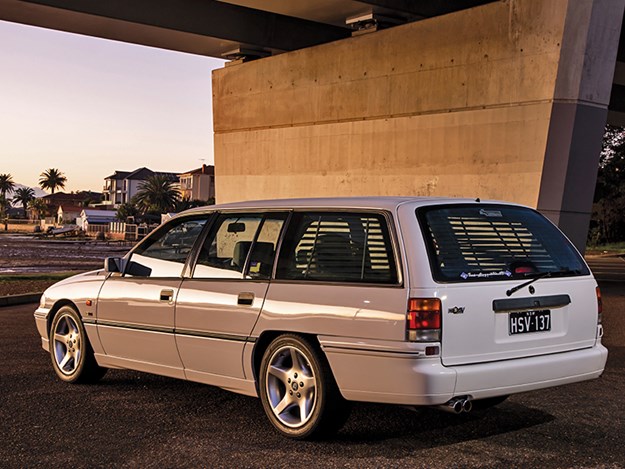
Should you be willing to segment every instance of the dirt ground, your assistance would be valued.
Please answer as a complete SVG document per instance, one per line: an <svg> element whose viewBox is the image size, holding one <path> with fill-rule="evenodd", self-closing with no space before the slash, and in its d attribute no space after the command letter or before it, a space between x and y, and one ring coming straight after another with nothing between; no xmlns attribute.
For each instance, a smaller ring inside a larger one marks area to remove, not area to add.
<svg viewBox="0 0 625 469"><path fill-rule="evenodd" d="M47 278L45 274L50 274L58 272L81 272L101 268L104 258L112 256L122 256L130 249L131 245L122 245L118 243L96 242L89 240L40 239L29 235L10 233L0 233L0 296L40 292L61 279L55 277ZM31 278L27 277L32 274L41 274Z"/></svg>
<svg viewBox="0 0 625 469"><path fill-rule="evenodd" d="M0 278L0 296L16 295L21 294L42 292L51 285L57 282L59 280L17 280L5 281Z"/></svg>
<svg viewBox="0 0 625 469"><path fill-rule="evenodd" d="M38 239L32 236L15 234L1 234L0 239L0 274L10 274L35 272L84 271L102 267L104 258L111 256L122 256L130 249L131 245L122 245L110 242L96 242L88 240L68 240Z"/></svg>

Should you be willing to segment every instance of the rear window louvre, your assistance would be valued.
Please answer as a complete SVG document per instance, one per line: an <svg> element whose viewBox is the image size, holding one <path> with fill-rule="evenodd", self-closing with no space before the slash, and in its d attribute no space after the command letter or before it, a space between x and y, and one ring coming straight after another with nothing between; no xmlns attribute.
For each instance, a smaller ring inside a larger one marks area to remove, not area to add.
<svg viewBox="0 0 625 469"><path fill-rule="evenodd" d="M386 283L397 283L397 275L390 238L385 218L377 214L352 214L320 213L300 214L296 213L287 233L286 240L281 252L278 267L277 278L296 280L309 280L343 282Z"/></svg>
<svg viewBox="0 0 625 469"><path fill-rule="evenodd" d="M426 207L418 210L418 216L428 244L430 261L435 279L443 281L500 280L544 271L559 272L566 270L566 275L588 274L588 270L578 254L562 234L541 215L533 210L521 207L498 205L481 205L473 204Z"/></svg>

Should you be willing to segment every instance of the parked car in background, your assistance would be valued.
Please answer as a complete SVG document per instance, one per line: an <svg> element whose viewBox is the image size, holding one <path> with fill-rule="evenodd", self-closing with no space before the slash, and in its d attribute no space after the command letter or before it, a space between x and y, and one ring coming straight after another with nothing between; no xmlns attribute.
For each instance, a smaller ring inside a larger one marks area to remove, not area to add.
<svg viewBox="0 0 625 469"><path fill-rule="evenodd" d="M535 210L513 204L456 199L371 197L247 202L198 208L182 213L155 230L122 259L107 259L104 269L69 278L47 289L35 314L37 328L58 377L67 382L94 382L110 368L126 368L210 384L259 398L271 423L282 435L306 439L338 430L348 417L350 400L417 406L433 406L459 413L498 404L511 394L597 378L603 372L608 352L602 345L600 290L582 257L556 227Z"/></svg>

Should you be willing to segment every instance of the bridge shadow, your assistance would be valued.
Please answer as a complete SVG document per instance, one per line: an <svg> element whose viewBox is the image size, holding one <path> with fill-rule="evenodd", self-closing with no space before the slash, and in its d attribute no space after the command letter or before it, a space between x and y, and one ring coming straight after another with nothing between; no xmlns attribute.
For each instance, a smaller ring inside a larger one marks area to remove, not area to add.
<svg viewBox="0 0 625 469"><path fill-rule="evenodd" d="M311 442L289 440L276 433L264 414L260 400L235 394L214 387L134 372L116 371L109 374L91 392L93 400L108 399L121 391L137 397L144 405L151 400L166 401L174 408L178 418L196 420L194 427L198 433L209 437L211 431L203 428L202 420L214 429L213 423L218 422L220 437L232 441L244 441L248 449L252 448L270 450L277 447L312 456L320 451L340 451L345 457L358 457L364 448L369 456L386 455L391 447L395 458L408 455L423 449L441 447L518 431L551 422L556 418L546 412L511 401L507 401L494 408L456 415L431 408L420 408L414 411L401 406L359 403L353 403L350 417L342 430L337 434L325 440ZM233 420L227 409L242 409L241 414ZM168 415L169 411L161 408L158 413Z"/></svg>
<svg viewBox="0 0 625 469"><path fill-rule="evenodd" d="M355 405L351 416L345 428L334 439L346 444L381 443L395 439L402 439L409 443L410 452L421 449L439 447L516 431L547 423L555 419L551 414L516 403L508 402L494 408L457 415L430 408L419 409L412 411L401 407L366 404Z"/></svg>

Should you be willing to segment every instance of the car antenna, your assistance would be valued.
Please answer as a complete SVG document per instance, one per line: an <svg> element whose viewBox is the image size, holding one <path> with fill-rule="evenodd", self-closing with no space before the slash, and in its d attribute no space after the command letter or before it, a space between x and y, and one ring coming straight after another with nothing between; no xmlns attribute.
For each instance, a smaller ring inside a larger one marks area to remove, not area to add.
<svg viewBox="0 0 625 469"><path fill-rule="evenodd" d="M479 197L475 199L475 202L480 203L481 202Z"/></svg>

